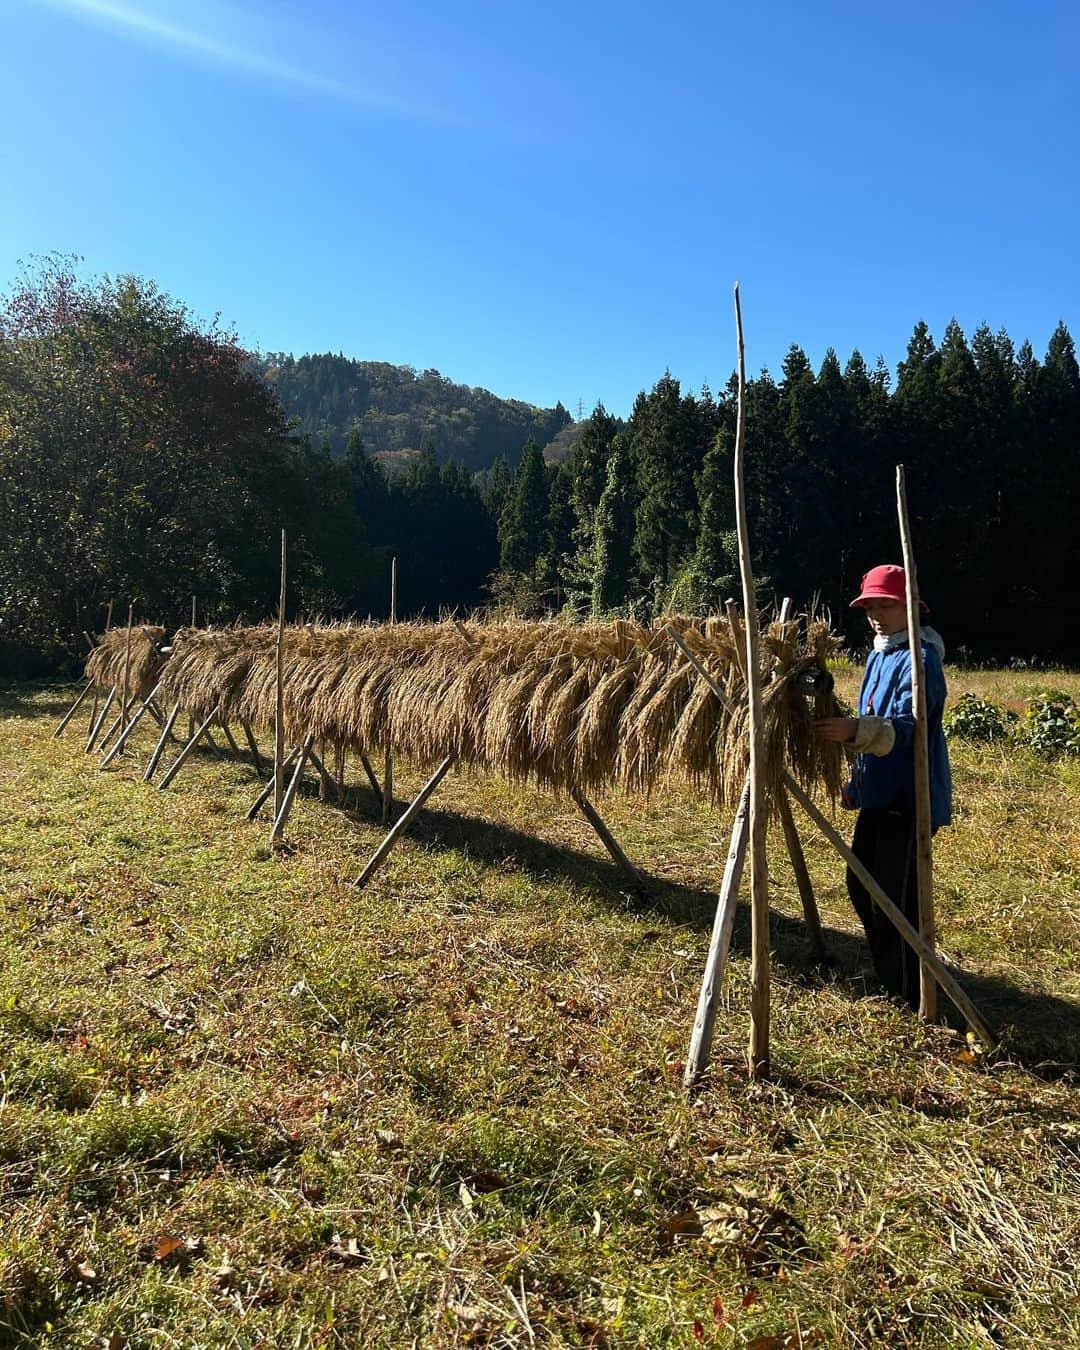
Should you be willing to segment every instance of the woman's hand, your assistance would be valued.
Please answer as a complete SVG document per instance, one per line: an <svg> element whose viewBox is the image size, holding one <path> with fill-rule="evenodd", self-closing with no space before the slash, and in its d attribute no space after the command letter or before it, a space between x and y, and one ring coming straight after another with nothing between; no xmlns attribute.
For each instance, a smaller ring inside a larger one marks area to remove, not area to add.
<svg viewBox="0 0 1080 1350"><path fill-rule="evenodd" d="M834 718L815 719L814 726L815 733L822 739L831 742L848 743L855 739L858 723L856 718Z"/></svg>

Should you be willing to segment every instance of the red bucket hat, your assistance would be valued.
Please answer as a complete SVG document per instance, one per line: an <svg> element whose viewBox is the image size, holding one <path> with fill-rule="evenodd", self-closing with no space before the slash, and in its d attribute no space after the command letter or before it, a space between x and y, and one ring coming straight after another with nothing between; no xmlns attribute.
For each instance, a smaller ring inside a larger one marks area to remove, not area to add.
<svg viewBox="0 0 1080 1350"><path fill-rule="evenodd" d="M906 599L906 574L902 567L886 563L873 568L863 576L858 597L852 601L849 608L865 608L867 601L874 599L888 599L904 603ZM919 603L922 611L928 610L928 606L920 599Z"/></svg>

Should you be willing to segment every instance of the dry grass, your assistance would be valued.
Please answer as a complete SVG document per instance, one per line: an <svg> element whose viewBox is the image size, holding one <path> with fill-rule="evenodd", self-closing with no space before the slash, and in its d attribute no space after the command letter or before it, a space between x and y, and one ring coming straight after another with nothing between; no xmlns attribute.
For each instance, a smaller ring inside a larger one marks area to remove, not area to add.
<svg viewBox="0 0 1080 1350"><path fill-rule="evenodd" d="M743 1067L750 983L743 914L718 1019L718 1062L702 1094L688 1104L679 1083L731 816L674 789L655 805L619 794L597 802L623 844L653 878L647 898L629 894L576 810L541 790L477 773L455 775L366 892L346 885L381 834L370 794L354 786L346 813L304 795L292 817L289 852L270 856L265 825L242 820L256 787L249 768L200 755L171 795L138 782L152 730L108 774L49 734L73 690L9 690L0 712L0 1344L42 1347L664 1346L1065 1347L1079 1338L1080 1106L1074 1076L1080 1045L1080 776L1076 762L1048 764L994 747L954 747L958 820L937 842L941 935L976 1000L1005 1032L1005 1051L989 1063L872 992L837 863L817 838L806 839L835 968L809 967L793 879L773 852L774 1074L751 1084ZM421 780L402 763L403 792Z"/></svg>

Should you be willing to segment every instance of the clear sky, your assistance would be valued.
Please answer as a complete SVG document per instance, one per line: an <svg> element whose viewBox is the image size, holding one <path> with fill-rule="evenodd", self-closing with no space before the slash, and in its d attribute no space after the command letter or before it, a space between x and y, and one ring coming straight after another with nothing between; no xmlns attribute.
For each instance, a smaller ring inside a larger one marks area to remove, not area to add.
<svg viewBox="0 0 1080 1350"><path fill-rule="evenodd" d="M730 285L741 280L750 368L777 367L794 340L818 363L829 345L896 363L918 318L938 336L954 314L968 333L981 319L1042 350L1059 317L1080 337L1080 101L1080 7L1075 0L917 0L901 5L814 2L658 4L432 0L1 0L0 75L4 201L0 216L0 281L6 289L21 257L54 250L82 255L87 274L131 272L153 279L203 317L219 312L246 344L263 350L326 351L438 369L453 379L531 401L627 411L635 393L669 369L689 386L722 385L734 364Z"/></svg>

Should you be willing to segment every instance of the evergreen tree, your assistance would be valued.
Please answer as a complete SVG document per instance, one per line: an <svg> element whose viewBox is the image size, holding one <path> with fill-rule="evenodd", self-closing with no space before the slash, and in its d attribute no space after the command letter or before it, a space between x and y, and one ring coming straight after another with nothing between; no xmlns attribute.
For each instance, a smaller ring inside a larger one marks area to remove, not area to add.
<svg viewBox="0 0 1080 1350"><path fill-rule="evenodd" d="M594 616L599 617L625 607L630 600L633 569L634 508L631 463L626 434L620 433L614 439L608 461L606 482L594 516L594 529L591 608Z"/></svg>
<svg viewBox="0 0 1080 1350"><path fill-rule="evenodd" d="M531 439L527 444L500 522L499 534L500 548L500 567L503 572L535 576L538 561L543 553L548 513L546 468L541 449L535 440Z"/></svg>

